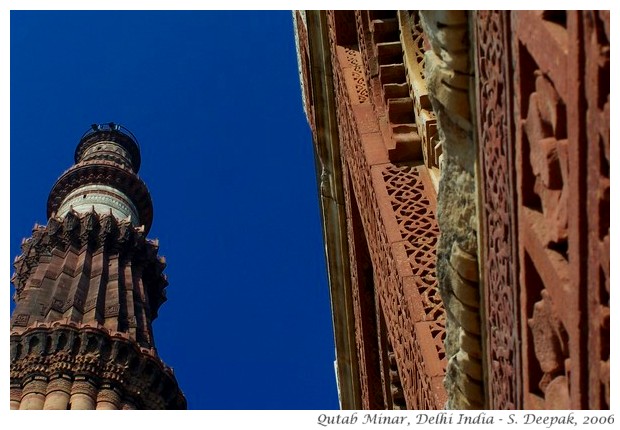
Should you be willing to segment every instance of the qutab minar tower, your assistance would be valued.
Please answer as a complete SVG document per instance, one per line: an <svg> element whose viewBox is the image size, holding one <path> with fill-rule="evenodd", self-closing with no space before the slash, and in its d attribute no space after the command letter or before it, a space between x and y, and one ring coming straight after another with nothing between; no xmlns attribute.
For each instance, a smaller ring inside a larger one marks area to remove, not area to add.
<svg viewBox="0 0 620 430"><path fill-rule="evenodd" d="M95 124L81 138L75 152L75 164L58 179L51 190L47 205L47 226L35 225L31 237L23 241L21 254L14 262L15 309L11 318L11 380L10 409L186 409L186 401L171 370L159 358L154 345L152 324L165 297L166 277L162 274L166 261L158 255L158 243L147 239L153 216L152 202L146 185L137 175L140 165L140 148L133 134L118 124Z"/></svg>

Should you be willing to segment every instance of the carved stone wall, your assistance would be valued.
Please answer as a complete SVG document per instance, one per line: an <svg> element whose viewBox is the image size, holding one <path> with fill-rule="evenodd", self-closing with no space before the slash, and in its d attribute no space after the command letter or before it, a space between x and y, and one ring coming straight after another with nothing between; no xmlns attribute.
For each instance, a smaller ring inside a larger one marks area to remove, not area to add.
<svg viewBox="0 0 620 430"><path fill-rule="evenodd" d="M347 176L344 184L347 219L347 234L349 246L350 267L353 304L355 318L356 343L362 404L363 409L383 409L386 405L383 389L381 369L382 365L378 342L380 331L378 320L381 311L375 293L374 272L369 252L369 246L365 235L357 202L353 194L351 178Z"/></svg>
<svg viewBox="0 0 620 430"><path fill-rule="evenodd" d="M478 12L476 16L479 127L484 247L484 294L488 324L486 328L489 406L494 408L559 409L609 408L609 15L603 12L552 11L524 12Z"/></svg>
<svg viewBox="0 0 620 430"><path fill-rule="evenodd" d="M484 11L340 11L326 12L342 169L357 350L364 408L445 408L465 409L608 408L610 386L609 171L610 57L609 12L566 11L510 12Z"/></svg>

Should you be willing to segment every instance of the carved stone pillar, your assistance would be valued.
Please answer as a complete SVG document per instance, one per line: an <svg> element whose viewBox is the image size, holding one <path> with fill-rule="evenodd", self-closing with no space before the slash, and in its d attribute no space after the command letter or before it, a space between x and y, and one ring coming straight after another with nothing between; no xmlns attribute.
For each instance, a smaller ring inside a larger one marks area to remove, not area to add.
<svg viewBox="0 0 620 430"><path fill-rule="evenodd" d="M42 409L45 401L47 386L47 379L44 377L35 376L32 380L25 384L22 393L22 397L19 409L22 410L38 410Z"/></svg>
<svg viewBox="0 0 620 430"><path fill-rule="evenodd" d="M50 381L47 387L47 393L43 409L50 410L67 410L71 394L72 384L71 378L64 376L60 376Z"/></svg>
<svg viewBox="0 0 620 430"><path fill-rule="evenodd" d="M10 392L10 409L12 410L16 410L20 409L20 403L22 395L22 389L19 387L11 387Z"/></svg>
<svg viewBox="0 0 620 430"><path fill-rule="evenodd" d="M75 410L91 410L95 409L97 394L97 389L93 382L84 377L77 377L72 387L70 401L70 409Z"/></svg>
<svg viewBox="0 0 620 430"><path fill-rule="evenodd" d="M97 401L96 410L118 410L121 403L120 395L118 391L108 384L101 387L97 396Z"/></svg>

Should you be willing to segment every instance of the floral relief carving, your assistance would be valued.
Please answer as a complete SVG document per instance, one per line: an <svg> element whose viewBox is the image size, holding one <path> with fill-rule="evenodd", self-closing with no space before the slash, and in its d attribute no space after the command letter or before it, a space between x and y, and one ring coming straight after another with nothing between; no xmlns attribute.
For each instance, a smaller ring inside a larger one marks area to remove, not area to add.
<svg viewBox="0 0 620 430"><path fill-rule="evenodd" d="M484 203L482 213L485 262L482 273L485 289L487 322L487 358L490 369L489 381L487 385L489 406L493 409L514 409L519 407L518 377L519 373L518 350L518 328L516 322L518 305L517 286L514 269L518 256L513 252L515 244L514 230L515 216L513 203L516 199L513 188L514 184L511 153L512 148L510 122L510 80L507 57L510 53L505 34L507 16L504 12L478 11L475 18L476 38L476 53L479 82L477 89L477 116L479 123L479 152L481 171L481 187Z"/></svg>

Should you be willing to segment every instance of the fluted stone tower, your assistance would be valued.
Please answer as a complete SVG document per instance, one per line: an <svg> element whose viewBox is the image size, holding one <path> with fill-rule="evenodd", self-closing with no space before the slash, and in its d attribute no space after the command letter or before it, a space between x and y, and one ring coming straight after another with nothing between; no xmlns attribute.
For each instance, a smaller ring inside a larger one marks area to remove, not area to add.
<svg viewBox="0 0 620 430"><path fill-rule="evenodd" d="M11 319L11 409L186 409L186 401L171 370L158 357L153 341L152 324L165 297L166 277L162 273L166 261L157 255L158 242L145 239L152 222L152 203L147 187L137 175L140 165L140 151L136 138L119 124L94 124L80 140L75 153L75 164L56 181L50 193L47 206L47 226L35 225L31 237L23 241L21 254L14 262L15 309Z"/></svg>

